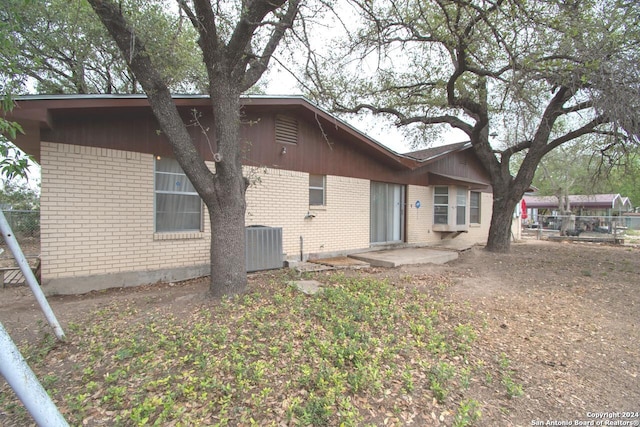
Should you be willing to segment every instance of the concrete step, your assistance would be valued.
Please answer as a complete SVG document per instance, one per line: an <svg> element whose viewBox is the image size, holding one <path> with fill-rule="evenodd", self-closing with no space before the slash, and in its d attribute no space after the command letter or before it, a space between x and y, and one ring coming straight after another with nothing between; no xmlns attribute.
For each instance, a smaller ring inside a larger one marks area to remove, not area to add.
<svg viewBox="0 0 640 427"><path fill-rule="evenodd" d="M404 248L399 249L368 252L350 255L350 257L366 262L373 266L391 268L405 265L429 263L436 264L443 264L458 258L458 253L454 251L430 249L431 248Z"/></svg>

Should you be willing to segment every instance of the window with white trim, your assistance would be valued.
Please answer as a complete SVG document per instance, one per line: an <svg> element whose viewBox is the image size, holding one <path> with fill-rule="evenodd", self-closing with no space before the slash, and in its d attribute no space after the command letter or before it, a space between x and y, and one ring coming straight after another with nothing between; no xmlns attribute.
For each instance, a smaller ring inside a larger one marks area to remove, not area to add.
<svg viewBox="0 0 640 427"><path fill-rule="evenodd" d="M469 207L470 215L470 223L475 224L480 224L481 218L480 214L481 200L481 193L472 191L470 193L470 209Z"/></svg>
<svg viewBox="0 0 640 427"><path fill-rule="evenodd" d="M324 206L326 202L325 196L326 180L326 176L322 175L315 175L309 174L309 206Z"/></svg>
<svg viewBox="0 0 640 427"><path fill-rule="evenodd" d="M448 224L449 200L449 190L447 186L436 186L434 189L434 224Z"/></svg>
<svg viewBox="0 0 640 427"><path fill-rule="evenodd" d="M467 197L468 191L464 188L458 187L456 195L456 225L466 225L466 213Z"/></svg>
<svg viewBox="0 0 640 427"><path fill-rule="evenodd" d="M169 232L202 231L202 203L199 195L176 160L168 158L163 158L155 160L155 232Z"/></svg>

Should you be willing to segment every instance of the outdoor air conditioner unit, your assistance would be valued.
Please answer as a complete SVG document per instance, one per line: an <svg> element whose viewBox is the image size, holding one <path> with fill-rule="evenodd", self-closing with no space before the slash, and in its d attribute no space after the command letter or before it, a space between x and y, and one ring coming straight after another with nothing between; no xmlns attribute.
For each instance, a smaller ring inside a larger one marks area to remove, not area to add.
<svg viewBox="0 0 640 427"><path fill-rule="evenodd" d="M246 239L245 249L246 271L251 272L263 270L283 268L282 235L282 228L259 226L248 226L245 231Z"/></svg>

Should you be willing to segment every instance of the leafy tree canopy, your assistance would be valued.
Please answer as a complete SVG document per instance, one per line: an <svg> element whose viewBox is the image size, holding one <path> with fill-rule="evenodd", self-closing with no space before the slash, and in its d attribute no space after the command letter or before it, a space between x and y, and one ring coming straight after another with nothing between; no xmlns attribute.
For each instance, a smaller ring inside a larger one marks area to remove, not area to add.
<svg viewBox="0 0 640 427"><path fill-rule="evenodd" d="M11 39L12 29L22 24L18 21L12 21L4 14L5 4L0 10L0 56L11 59L5 60L0 60L0 109L3 113L0 117L0 174L10 179L19 176L25 177L29 163L29 158L19 151L10 141L23 131L19 124L6 119L5 113L12 110L14 105L10 90L7 86L8 81L15 75L17 68L16 64L19 51ZM23 0L22 4L27 8L33 2L29 0Z"/></svg>
<svg viewBox="0 0 640 427"><path fill-rule="evenodd" d="M517 150L527 150L539 126L540 118L558 91L565 88L564 107L553 124L552 136L570 138L569 132L590 123L589 129L618 139L629 138L637 142L638 126L634 113L639 109L640 73L635 65L640 58L639 4L624 1L588 2L543 1L539 2L499 1L439 1L427 3L391 0L380 2L352 2L361 19L359 29L350 32L347 41L335 40L330 51L307 62L307 74L312 77L312 95L341 111L358 112L367 109L392 116L398 126L416 125L424 129L439 125L458 128L471 137L477 122L490 121L488 131L493 137L491 143L497 150L523 143ZM420 145L431 142L419 136L413 143ZM479 117L478 107L484 106L488 117Z"/></svg>
<svg viewBox="0 0 640 427"><path fill-rule="evenodd" d="M316 97L330 104L336 110L355 113L369 111L390 115L397 125L413 128L416 146L427 143L435 127L455 128L466 134L490 176L494 194L493 214L487 248L496 251L509 250L511 212L531 183L538 164L546 154L566 143L597 134L600 151L613 153L620 144L638 144L639 126L637 115L640 108L640 72L637 65L640 60L640 5L636 2L617 0L594 1L438 0L431 2L392 0L376 2L353 0L352 4L361 24L344 44L332 43L332 50L324 56L315 55L305 64ZM517 170L512 169L512 157L521 152L522 159Z"/></svg>
<svg viewBox="0 0 640 427"><path fill-rule="evenodd" d="M561 147L544 157L536 173L533 183L541 195L557 195L560 189L567 194L589 195L594 194L620 194L625 197L629 197L633 205L637 206L640 201L640 153L637 149L614 154L609 158L603 157L600 152L594 151L591 146L575 145Z"/></svg>
<svg viewBox="0 0 640 427"><path fill-rule="evenodd" d="M137 93L141 91L140 84L127 65L126 60L88 3L83 0L0 0L0 93L3 97L2 111L10 111L13 107L12 99L16 94L33 93L44 94ZM187 93L202 93L206 91L206 74L196 42L196 32L184 16L169 8L166 2L155 0L148 1L122 0L120 5L140 33L153 34L147 42L148 52L153 62L164 72L163 77L172 91ZM0 117L0 173L9 178L27 175L27 166L33 161L14 147L11 142L22 130L18 124Z"/></svg>
<svg viewBox="0 0 640 427"><path fill-rule="evenodd" d="M2 183L2 187L0 190L0 205L3 210L9 209L16 210L38 210L40 205L39 198L39 192L28 185L25 181L11 180L6 180Z"/></svg>
<svg viewBox="0 0 640 427"><path fill-rule="evenodd" d="M68 93L140 93L139 83L127 67L125 59L85 0L48 0L44 1L2 0L3 6L0 10L0 20L5 23L4 31L7 35L7 49L0 50L0 69L6 90L15 93L45 93L49 94ZM155 0L145 1L125 0L120 2L138 31L155 35L148 42L148 50L153 60L166 71L165 77L171 89L177 92L202 92L205 72L196 45L196 36L192 27L185 24L185 18L168 10L166 2Z"/></svg>

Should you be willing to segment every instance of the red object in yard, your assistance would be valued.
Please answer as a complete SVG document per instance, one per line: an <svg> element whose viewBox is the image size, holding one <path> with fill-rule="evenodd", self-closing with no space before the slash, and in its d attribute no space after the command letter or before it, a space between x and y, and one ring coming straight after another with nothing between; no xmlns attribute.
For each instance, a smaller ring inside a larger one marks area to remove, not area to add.
<svg viewBox="0 0 640 427"><path fill-rule="evenodd" d="M527 202L523 199L522 198L521 205L522 214L521 218L523 219L527 219L528 217L526 203Z"/></svg>

